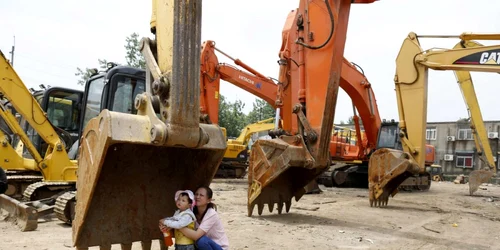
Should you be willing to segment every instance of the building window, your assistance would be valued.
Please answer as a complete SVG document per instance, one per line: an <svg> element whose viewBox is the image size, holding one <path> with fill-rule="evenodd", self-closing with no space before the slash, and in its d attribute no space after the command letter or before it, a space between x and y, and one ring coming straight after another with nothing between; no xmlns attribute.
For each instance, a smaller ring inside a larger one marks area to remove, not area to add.
<svg viewBox="0 0 500 250"><path fill-rule="evenodd" d="M472 140L473 138L472 131L469 127L469 129L459 129L458 132L458 139L461 140Z"/></svg>
<svg viewBox="0 0 500 250"><path fill-rule="evenodd" d="M466 168L473 168L473 156L471 155L467 156L461 155L457 155L456 165L457 167Z"/></svg>
<svg viewBox="0 0 500 250"><path fill-rule="evenodd" d="M426 131L426 140L436 140L437 136L437 130L434 126L434 128L427 128Z"/></svg>

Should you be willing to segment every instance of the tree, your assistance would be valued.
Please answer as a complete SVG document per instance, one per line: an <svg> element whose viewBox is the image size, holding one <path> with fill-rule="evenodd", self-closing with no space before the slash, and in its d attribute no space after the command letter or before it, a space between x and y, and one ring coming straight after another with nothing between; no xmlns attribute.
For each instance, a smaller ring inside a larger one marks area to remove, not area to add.
<svg viewBox="0 0 500 250"><path fill-rule="evenodd" d="M77 71L75 74L75 76L80 76L80 79L78 79L77 84L81 85L85 85L86 81L89 79L92 74L92 68L85 68L85 70L83 70L79 67L77 67ZM105 59L98 59L99 67L99 69L103 70L106 69L107 60Z"/></svg>
<svg viewBox="0 0 500 250"><path fill-rule="evenodd" d="M253 104L253 110L249 112L248 116L247 117L247 124L251 124L256 122L262 120L270 118L274 118L276 114L276 111L270 104L263 100L259 98L257 98Z"/></svg>
<svg viewBox="0 0 500 250"><path fill-rule="evenodd" d="M139 34L134 32L129 36L126 37L124 46L126 51L125 59L128 66L138 68L145 69L145 60L139 50ZM92 73L92 68L88 68L82 69L78 66L75 75L80 77L76 83L80 85L85 85L85 83L90 77ZM103 70L107 69L106 65L108 61L105 59L98 59L99 66L98 69Z"/></svg>
<svg viewBox="0 0 500 250"><path fill-rule="evenodd" d="M244 104L241 100L237 100L233 103L226 101L226 98L222 95L220 95L219 102L219 126L226 128L226 132L228 137L237 137L241 132L241 131L246 124L246 115L242 111Z"/></svg>
<svg viewBox="0 0 500 250"><path fill-rule="evenodd" d="M126 56L125 58L128 66L137 68L146 69L145 60L139 49L140 40L139 39L139 34L134 32L130 36L126 37L126 43L124 47L125 47L126 51Z"/></svg>
<svg viewBox="0 0 500 250"><path fill-rule="evenodd" d="M354 116L350 116L347 121L346 124L354 124ZM358 119L360 125L362 125L362 120L360 119Z"/></svg>

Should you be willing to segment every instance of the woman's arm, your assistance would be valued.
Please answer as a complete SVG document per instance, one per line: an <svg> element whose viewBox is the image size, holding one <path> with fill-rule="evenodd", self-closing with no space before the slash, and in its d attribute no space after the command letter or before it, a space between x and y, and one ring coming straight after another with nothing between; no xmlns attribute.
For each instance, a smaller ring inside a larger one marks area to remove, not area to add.
<svg viewBox="0 0 500 250"><path fill-rule="evenodd" d="M187 237L195 241L199 239L201 237L207 233L200 229L196 230L191 229L187 227L182 228L178 229L179 230Z"/></svg>

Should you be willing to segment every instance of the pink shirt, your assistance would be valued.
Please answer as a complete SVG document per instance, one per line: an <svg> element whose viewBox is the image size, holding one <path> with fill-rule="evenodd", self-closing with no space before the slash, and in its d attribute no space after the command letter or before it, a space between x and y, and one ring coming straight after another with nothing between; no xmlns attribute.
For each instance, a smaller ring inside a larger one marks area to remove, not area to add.
<svg viewBox="0 0 500 250"><path fill-rule="evenodd" d="M209 208L206 213L200 225L196 221L196 228L204 231L207 237L211 239L216 243L221 246L223 250L229 250L229 242L224 230L222 223L217 213L213 208Z"/></svg>

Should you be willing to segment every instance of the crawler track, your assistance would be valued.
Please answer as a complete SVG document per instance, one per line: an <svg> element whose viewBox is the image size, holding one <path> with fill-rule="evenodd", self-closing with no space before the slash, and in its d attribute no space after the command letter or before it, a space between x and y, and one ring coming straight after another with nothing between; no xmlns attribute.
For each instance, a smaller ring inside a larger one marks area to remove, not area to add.
<svg viewBox="0 0 500 250"><path fill-rule="evenodd" d="M70 191L63 194L56 199L54 210L55 213L57 218L67 224L71 225L72 222L74 218L74 210L76 198L76 191Z"/></svg>

